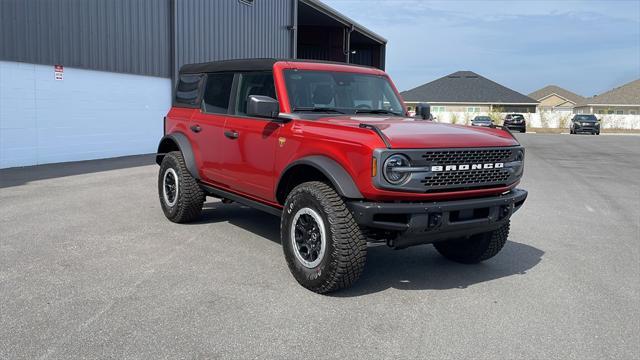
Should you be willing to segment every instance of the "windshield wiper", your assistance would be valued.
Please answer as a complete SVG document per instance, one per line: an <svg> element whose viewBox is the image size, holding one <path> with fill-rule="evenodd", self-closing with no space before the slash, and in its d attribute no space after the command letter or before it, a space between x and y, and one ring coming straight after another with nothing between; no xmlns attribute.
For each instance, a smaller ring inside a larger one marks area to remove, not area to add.
<svg viewBox="0 0 640 360"><path fill-rule="evenodd" d="M399 113L384 109L356 109L355 112L356 114L361 113L380 114L387 114L402 115Z"/></svg>
<svg viewBox="0 0 640 360"><path fill-rule="evenodd" d="M294 113L296 111L300 111L321 112L333 112L343 114L345 113L334 108L326 107L294 107L293 109Z"/></svg>

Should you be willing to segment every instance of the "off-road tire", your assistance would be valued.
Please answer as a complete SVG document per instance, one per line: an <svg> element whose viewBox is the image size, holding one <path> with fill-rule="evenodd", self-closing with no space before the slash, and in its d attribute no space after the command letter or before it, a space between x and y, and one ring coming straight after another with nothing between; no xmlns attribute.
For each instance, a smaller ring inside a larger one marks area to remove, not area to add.
<svg viewBox="0 0 640 360"><path fill-rule="evenodd" d="M162 209L166 217L171 221L177 223L184 223L194 221L200 217L205 199L205 194L198 184L195 178L188 171L182 154L178 151L174 151L165 155L161 163L158 181L158 193ZM169 169L173 169L178 177L178 186L177 199L172 207L165 201L163 191L163 181L165 173Z"/></svg>
<svg viewBox="0 0 640 360"><path fill-rule="evenodd" d="M293 276L302 286L316 293L326 293L349 287L358 280L364 268L366 260L366 240L342 198L332 187L323 182L313 181L300 184L288 194L281 219L281 241L285 257L289 268ZM324 223L325 233L325 251L321 261L313 268L305 267L295 254L298 250L292 242L291 231L295 214L302 208L308 208L314 210L320 217Z"/></svg>
<svg viewBox="0 0 640 360"><path fill-rule="evenodd" d="M434 246L439 253L448 259L457 262L467 264L474 264L491 258L498 254L505 244L507 240L509 232L509 220L507 223L496 230L480 234L474 235L468 238L457 239L434 243Z"/></svg>

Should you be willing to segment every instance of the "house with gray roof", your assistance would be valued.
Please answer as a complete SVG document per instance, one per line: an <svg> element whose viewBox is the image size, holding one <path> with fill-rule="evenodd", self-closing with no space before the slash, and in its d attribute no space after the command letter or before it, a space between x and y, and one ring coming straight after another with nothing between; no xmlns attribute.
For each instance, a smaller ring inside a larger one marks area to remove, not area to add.
<svg viewBox="0 0 640 360"><path fill-rule="evenodd" d="M409 106L414 106L419 103L427 103L431 105L432 112L467 112L471 113L496 111L503 112L535 113L538 102L529 97L495 82L471 71L459 71L409 90L401 92L402 97Z"/></svg>
<svg viewBox="0 0 640 360"><path fill-rule="evenodd" d="M555 85L549 85L531 93L527 96L539 102L538 109L541 111L565 111L572 112L576 104L585 100L584 97L575 93Z"/></svg>
<svg viewBox="0 0 640 360"><path fill-rule="evenodd" d="M576 104L573 111L577 114L605 114L628 115L640 115L640 79L638 79L613 89L601 94L586 99Z"/></svg>

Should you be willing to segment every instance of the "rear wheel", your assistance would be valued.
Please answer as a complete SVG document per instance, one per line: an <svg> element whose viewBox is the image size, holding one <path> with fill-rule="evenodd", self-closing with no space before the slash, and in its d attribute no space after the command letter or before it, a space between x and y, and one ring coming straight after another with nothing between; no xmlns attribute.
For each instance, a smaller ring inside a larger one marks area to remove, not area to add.
<svg viewBox="0 0 640 360"><path fill-rule="evenodd" d="M200 216L205 198L205 194L187 169L183 156L180 151L173 151L164 156L161 165L158 180L158 191L162 209L166 217L172 222L181 223L187 222L195 220Z"/></svg>
<svg viewBox="0 0 640 360"><path fill-rule="evenodd" d="M326 293L351 286L361 275L366 261L366 241L352 215L341 197L326 183L314 181L304 183L294 188L287 197L281 220L281 243L290 270L296 280L307 289L319 293Z"/></svg>
<svg viewBox="0 0 640 360"><path fill-rule="evenodd" d="M468 238L457 239L434 243L434 246L440 254L449 259L456 262L468 264L478 263L491 258L498 254L505 244L507 240L509 232L509 221L504 225L496 230L480 234L474 235Z"/></svg>

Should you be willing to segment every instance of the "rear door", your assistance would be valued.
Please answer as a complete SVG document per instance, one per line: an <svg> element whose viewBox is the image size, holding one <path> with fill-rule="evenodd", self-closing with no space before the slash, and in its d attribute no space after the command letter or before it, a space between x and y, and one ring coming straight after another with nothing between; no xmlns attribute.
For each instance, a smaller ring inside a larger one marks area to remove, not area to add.
<svg viewBox="0 0 640 360"><path fill-rule="evenodd" d="M190 129L192 139L195 139L194 150L198 167L204 181L217 185L228 183L228 179L222 169L222 155L226 150L225 146L224 127L230 107L230 97L234 74L228 73L214 73L208 74L205 80L204 93L200 111L195 113L191 118Z"/></svg>
<svg viewBox="0 0 640 360"><path fill-rule="evenodd" d="M270 201L274 199L274 193L273 189L275 181L274 167L280 124L269 119L250 117L246 114L248 96L253 95L263 95L276 98L274 83L272 72L248 72L237 74L233 100L233 113L228 116L224 129L223 164L227 184L234 190L261 199Z"/></svg>

